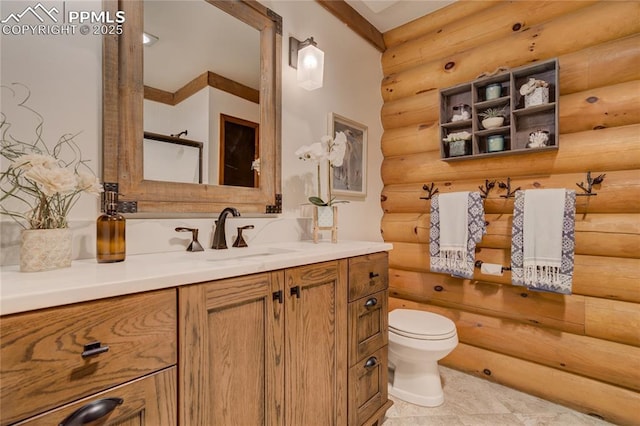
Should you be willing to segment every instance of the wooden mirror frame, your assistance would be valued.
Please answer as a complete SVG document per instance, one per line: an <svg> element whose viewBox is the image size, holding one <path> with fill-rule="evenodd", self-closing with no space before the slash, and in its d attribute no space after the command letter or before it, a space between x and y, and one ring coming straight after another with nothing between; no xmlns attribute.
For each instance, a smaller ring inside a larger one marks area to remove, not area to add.
<svg viewBox="0 0 640 426"><path fill-rule="evenodd" d="M143 100L144 95L142 34L143 30L143 5L141 0L103 0L103 9L114 15L117 10L125 12L122 35L105 35L103 42L103 182L108 183L117 183L121 201L130 206L137 204L136 211L146 213L207 213L218 212L228 206L234 206L242 212L267 213L279 213L281 209L281 142L281 62L282 26L281 17L257 2L250 0L205 0L213 6L217 7L260 31L260 82L260 188L250 188L216 185L157 181L145 180L143 176Z"/></svg>

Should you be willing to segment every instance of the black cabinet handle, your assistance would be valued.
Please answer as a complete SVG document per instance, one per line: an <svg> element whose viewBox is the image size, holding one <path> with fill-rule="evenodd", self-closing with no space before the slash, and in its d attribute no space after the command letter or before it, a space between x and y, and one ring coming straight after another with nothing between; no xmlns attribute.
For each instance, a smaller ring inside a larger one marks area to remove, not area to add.
<svg viewBox="0 0 640 426"><path fill-rule="evenodd" d="M369 308L373 307L377 305L378 301L376 298L371 298L367 300L364 305L366 307L364 308Z"/></svg>
<svg viewBox="0 0 640 426"><path fill-rule="evenodd" d="M379 277L379 273L369 272L369 278L372 279Z"/></svg>
<svg viewBox="0 0 640 426"><path fill-rule="evenodd" d="M295 286L291 288L290 291L291 296L295 295L298 298L300 298L300 288L299 286Z"/></svg>
<svg viewBox="0 0 640 426"><path fill-rule="evenodd" d="M366 362L364 366L366 368L370 368L375 367L378 363L378 361L376 357L375 356L371 356Z"/></svg>
<svg viewBox="0 0 640 426"><path fill-rule="evenodd" d="M106 352L109 350L109 346L106 345L104 346L101 345L101 342L97 341L95 342L89 343L84 345L84 350L81 355L84 358L96 355L102 353Z"/></svg>
<svg viewBox="0 0 640 426"><path fill-rule="evenodd" d="M115 398L107 398L94 401L80 408L71 414L58 425L61 426L81 426L95 421L103 417L113 411L117 406L122 404L125 401L121 398L113 397Z"/></svg>
<svg viewBox="0 0 640 426"><path fill-rule="evenodd" d="M283 302L283 294L282 290L277 290L279 291L273 292L273 300L277 300L281 305Z"/></svg>

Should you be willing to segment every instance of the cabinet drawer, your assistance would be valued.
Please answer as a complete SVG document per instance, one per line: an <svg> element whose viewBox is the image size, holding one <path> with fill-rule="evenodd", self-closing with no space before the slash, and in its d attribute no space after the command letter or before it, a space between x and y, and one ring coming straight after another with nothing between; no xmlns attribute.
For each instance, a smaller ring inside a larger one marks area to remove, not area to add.
<svg viewBox="0 0 640 426"><path fill-rule="evenodd" d="M388 291L381 291L349 303L349 358L352 365L388 343Z"/></svg>
<svg viewBox="0 0 640 426"><path fill-rule="evenodd" d="M388 287L388 253L382 252L357 257L349 259L349 300L350 302L373 293L384 290Z"/></svg>
<svg viewBox="0 0 640 426"><path fill-rule="evenodd" d="M387 380L388 373L387 368L387 346L384 346L349 369L349 405L348 409L349 415L349 425L360 425L377 412L388 401Z"/></svg>
<svg viewBox="0 0 640 426"><path fill-rule="evenodd" d="M141 379L136 380L48 412L29 419L16 425L33 426L96 424L104 426L144 426L176 426L176 366L170 368ZM107 406L103 413L95 414L99 409Z"/></svg>
<svg viewBox="0 0 640 426"><path fill-rule="evenodd" d="M1 425L7 424L59 406L73 400L95 393L175 364L176 360L176 316L177 307L175 289L112 298L2 317L0 356L0 381L2 385L0 395ZM85 345L99 341L97 354L87 353Z"/></svg>

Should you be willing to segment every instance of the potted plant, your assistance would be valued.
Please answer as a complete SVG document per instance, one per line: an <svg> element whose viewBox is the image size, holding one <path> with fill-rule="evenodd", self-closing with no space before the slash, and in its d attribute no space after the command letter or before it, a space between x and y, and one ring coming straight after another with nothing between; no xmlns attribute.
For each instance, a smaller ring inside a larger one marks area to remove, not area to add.
<svg viewBox="0 0 640 426"><path fill-rule="evenodd" d="M468 147L467 141L471 140L471 134L466 131L457 132L449 133L442 141L448 144L449 150L449 157L468 155L470 153Z"/></svg>
<svg viewBox="0 0 640 426"><path fill-rule="evenodd" d="M68 214L83 192L97 196L103 191L102 186L87 164L88 160L82 158L80 146L75 141L76 134L63 134L56 143L48 144L44 142L43 130L44 118L27 104L30 94L27 87L14 82L11 86L0 86L3 93L3 108L12 113L11 117L3 111L0 115L0 154L4 168L0 173L0 214L10 217L22 227L20 254L20 271L30 272L71 266L71 232L68 226ZM34 122L33 134L21 134L14 130L14 115L19 115ZM10 107L10 102L15 102L15 108Z"/></svg>
<svg viewBox="0 0 640 426"><path fill-rule="evenodd" d="M482 119L482 126L486 129L492 129L497 128L503 125L505 118L504 116L505 112L505 106L500 108L489 108L478 114Z"/></svg>
<svg viewBox="0 0 640 426"><path fill-rule="evenodd" d="M317 231L321 229L332 229L332 242L337 243L337 203L349 203L345 200L337 200L332 195L332 189L331 175L333 172L333 168L342 166L347 148L348 142L347 138L344 132L337 132L334 139L328 135L322 137L320 142L302 146L294 153L298 158L304 161L308 161L316 165L317 169L317 195L308 197L309 202L315 206L314 213L314 242L318 241ZM326 201L322 198L321 185L321 162L328 161L327 175L327 196Z"/></svg>

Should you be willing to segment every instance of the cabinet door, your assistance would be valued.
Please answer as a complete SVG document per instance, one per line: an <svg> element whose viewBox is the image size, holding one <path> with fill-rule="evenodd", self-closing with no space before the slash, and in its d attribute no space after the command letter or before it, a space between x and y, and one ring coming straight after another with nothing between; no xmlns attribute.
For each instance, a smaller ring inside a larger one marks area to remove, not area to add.
<svg viewBox="0 0 640 426"><path fill-rule="evenodd" d="M75 425L86 424L109 426L172 426L176 424L176 367L172 367L141 379L136 380L59 408L16 424L27 426Z"/></svg>
<svg viewBox="0 0 640 426"><path fill-rule="evenodd" d="M273 293L281 288L282 273L275 272L247 276L179 288L179 378L179 402L180 424L184 426L203 425L262 425L282 424L282 370L281 343L283 339L281 317L282 304L274 301Z"/></svg>
<svg viewBox="0 0 640 426"><path fill-rule="evenodd" d="M346 425L347 334L346 307L346 285L348 265L346 260L309 265L285 270L286 289L285 312L286 325L285 346L286 350L285 359L285 424L290 425Z"/></svg>

